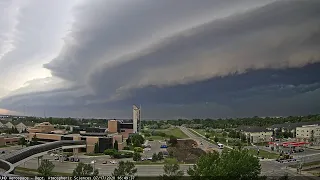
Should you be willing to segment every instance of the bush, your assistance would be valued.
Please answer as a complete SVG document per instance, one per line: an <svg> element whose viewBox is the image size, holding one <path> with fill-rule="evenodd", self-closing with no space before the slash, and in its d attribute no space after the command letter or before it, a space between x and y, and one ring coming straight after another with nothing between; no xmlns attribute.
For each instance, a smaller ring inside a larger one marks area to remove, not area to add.
<svg viewBox="0 0 320 180"><path fill-rule="evenodd" d="M113 155L110 155L114 158L119 159L123 157L123 156L120 152L116 151L116 153L115 151Z"/></svg>
<svg viewBox="0 0 320 180"><path fill-rule="evenodd" d="M126 158L132 158L133 157L133 153L131 152L127 152L123 154L123 157Z"/></svg>
<svg viewBox="0 0 320 180"><path fill-rule="evenodd" d="M130 150L130 147L126 146L122 149L125 150Z"/></svg>
<svg viewBox="0 0 320 180"><path fill-rule="evenodd" d="M156 162L158 159L158 157L156 153L154 153L152 157L152 162Z"/></svg>
<svg viewBox="0 0 320 180"><path fill-rule="evenodd" d="M105 155L108 155L113 156L117 151L114 149L106 149L104 152Z"/></svg>
<svg viewBox="0 0 320 180"><path fill-rule="evenodd" d="M133 155L133 160L136 161L140 161L141 159L141 154L137 152L136 151Z"/></svg>
<svg viewBox="0 0 320 180"><path fill-rule="evenodd" d="M177 138L174 136L170 136L170 138L169 143L173 146L177 144L178 142Z"/></svg>
<svg viewBox="0 0 320 180"><path fill-rule="evenodd" d="M135 147L134 150L134 152L137 152L142 153L143 151L144 150L140 147Z"/></svg>

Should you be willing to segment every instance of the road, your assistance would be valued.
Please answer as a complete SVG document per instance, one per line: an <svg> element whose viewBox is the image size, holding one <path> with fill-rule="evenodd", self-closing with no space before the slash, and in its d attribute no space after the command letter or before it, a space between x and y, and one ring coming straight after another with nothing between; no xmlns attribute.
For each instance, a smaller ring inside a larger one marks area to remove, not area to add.
<svg viewBox="0 0 320 180"><path fill-rule="evenodd" d="M163 165L136 165L137 170L139 176L158 176L163 174L164 173L163 169ZM51 160L55 165L55 167L53 171L58 172L68 173L72 173L75 168L77 164L78 163L70 162L60 162L52 160ZM101 161L100 161L95 164L95 169L98 169L100 175L111 175L117 165L107 164L102 164ZM24 167L32 169L37 169L37 160L34 159L29 161L24 164L26 165L22 165L19 167ZM191 167L191 165L181 165L180 168L181 170L185 171Z"/></svg>
<svg viewBox="0 0 320 180"><path fill-rule="evenodd" d="M222 150L218 148L218 146L210 142L205 139L194 134L187 128L180 126L179 127L182 132L183 132L192 139L196 141L198 143L198 147L204 150L205 151L209 148L216 148L220 153ZM201 144L202 141L202 146Z"/></svg>

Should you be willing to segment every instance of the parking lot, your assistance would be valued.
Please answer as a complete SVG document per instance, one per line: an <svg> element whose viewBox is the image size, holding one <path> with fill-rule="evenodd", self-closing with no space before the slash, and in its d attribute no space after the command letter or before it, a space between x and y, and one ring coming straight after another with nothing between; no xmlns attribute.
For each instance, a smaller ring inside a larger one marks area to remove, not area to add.
<svg viewBox="0 0 320 180"><path fill-rule="evenodd" d="M152 156L155 152L157 155L160 151L162 152L167 150L163 148L161 148L161 145L166 145L166 142L164 141L160 141L156 140L158 141L149 141L146 143L152 147L150 148L145 148L144 150L144 154L143 152L142 158L148 158L152 157Z"/></svg>

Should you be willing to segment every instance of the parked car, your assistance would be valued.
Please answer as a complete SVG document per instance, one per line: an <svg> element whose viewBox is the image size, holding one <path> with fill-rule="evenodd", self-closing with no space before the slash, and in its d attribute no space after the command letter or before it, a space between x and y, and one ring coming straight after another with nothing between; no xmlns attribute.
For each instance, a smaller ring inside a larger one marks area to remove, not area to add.
<svg viewBox="0 0 320 180"><path fill-rule="evenodd" d="M68 157L64 157L64 161L69 161L69 158Z"/></svg>
<svg viewBox="0 0 320 180"><path fill-rule="evenodd" d="M57 156L53 159L55 160L59 160L59 156Z"/></svg>
<svg viewBox="0 0 320 180"><path fill-rule="evenodd" d="M109 162L105 161L101 164L107 164Z"/></svg>
<svg viewBox="0 0 320 180"><path fill-rule="evenodd" d="M161 145L160 148L167 148L167 145Z"/></svg>
<svg viewBox="0 0 320 180"><path fill-rule="evenodd" d="M5 151L3 151L0 153L5 154Z"/></svg>

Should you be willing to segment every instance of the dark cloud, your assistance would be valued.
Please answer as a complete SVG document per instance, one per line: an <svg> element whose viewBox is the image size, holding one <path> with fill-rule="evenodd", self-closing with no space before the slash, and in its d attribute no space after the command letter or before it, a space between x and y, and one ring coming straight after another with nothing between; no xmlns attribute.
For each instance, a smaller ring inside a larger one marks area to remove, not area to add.
<svg viewBox="0 0 320 180"><path fill-rule="evenodd" d="M141 103L144 108L144 116L152 118L191 117L223 117L261 115L284 115L314 112L318 107L315 100L320 97L318 92L319 86L320 34L320 2L316 0L302 1L295 0L274 2L268 1L202 1L198 3L191 1L149 1L145 0L125 2L110 2L99 0L78 7L75 11L75 22L70 33L66 39L65 45L59 56L44 66L52 71L53 76L63 79L60 88L39 93L39 86L33 93L7 97L0 102L13 109L26 102L30 103L30 107L39 108L44 104L53 114L86 115L111 117L115 116L130 117L132 103ZM307 101L311 100L310 108L305 107Z"/></svg>

